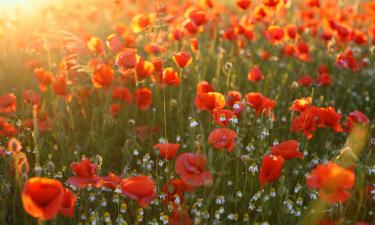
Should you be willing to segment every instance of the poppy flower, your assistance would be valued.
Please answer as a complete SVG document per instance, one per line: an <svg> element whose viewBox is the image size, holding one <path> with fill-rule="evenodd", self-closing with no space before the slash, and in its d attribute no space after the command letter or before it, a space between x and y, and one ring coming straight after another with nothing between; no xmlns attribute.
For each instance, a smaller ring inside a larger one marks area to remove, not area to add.
<svg viewBox="0 0 375 225"><path fill-rule="evenodd" d="M272 146L271 151L272 154L276 156L281 156L286 160L288 160L294 158L298 158L303 159L303 157L302 153L298 151L299 143L298 141L294 140L288 140L276 145Z"/></svg>
<svg viewBox="0 0 375 225"><path fill-rule="evenodd" d="M141 175L139 176L135 176L124 179L121 184L122 192L123 194L132 199L137 201L139 205L143 208L148 206L149 203L155 199L156 195L155 188L156 188L154 183L150 177L148 176Z"/></svg>
<svg viewBox="0 0 375 225"><path fill-rule="evenodd" d="M164 84L172 86L178 86L180 83L180 79L178 73L171 67L167 67L169 68L165 68L162 74L162 84Z"/></svg>
<svg viewBox="0 0 375 225"><path fill-rule="evenodd" d="M272 182L278 180L281 175L283 167L284 162L284 158L280 156L269 155L265 155L263 158L259 174L259 180L263 188L267 183Z"/></svg>
<svg viewBox="0 0 375 225"><path fill-rule="evenodd" d="M212 117L215 123L220 126L227 126L229 124L230 120L234 115L235 114L231 111L226 109L222 109L216 108L218 109L213 109L212 114L213 117Z"/></svg>
<svg viewBox="0 0 375 225"><path fill-rule="evenodd" d="M319 86L328 86L332 84L332 80L329 74L327 73L323 73L319 75L318 76L316 80L316 84Z"/></svg>
<svg viewBox="0 0 375 225"><path fill-rule="evenodd" d="M41 99L40 95L39 95L32 90L25 90L23 93L23 98L25 103L28 104L40 106L41 104Z"/></svg>
<svg viewBox="0 0 375 225"><path fill-rule="evenodd" d="M276 102L266 97L259 93L251 92L246 95L247 100L251 107L255 110L257 116L264 113L266 115L270 115L272 111L275 107L276 106Z"/></svg>
<svg viewBox="0 0 375 225"><path fill-rule="evenodd" d="M301 79L298 80L298 84L301 86L306 87L311 86L311 85L313 81L311 77L312 76L306 75L303 76L299 78Z"/></svg>
<svg viewBox="0 0 375 225"><path fill-rule="evenodd" d="M159 153L161 157L167 160L171 160L176 154L180 146L180 144L168 143L158 143L160 144L155 144L154 147L155 148L159 150Z"/></svg>
<svg viewBox="0 0 375 225"><path fill-rule="evenodd" d="M103 54L105 53L104 48L105 46L103 42L100 38L96 37L91 37L87 42L87 47L91 52L99 54Z"/></svg>
<svg viewBox="0 0 375 225"><path fill-rule="evenodd" d="M197 84L197 89L196 87L197 91L196 92L198 95L204 93L213 92L215 91L213 85L205 81L202 81Z"/></svg>
<svg viewBox="0 0 375 225"><path fill-rule="evenodd" d="M227 106L233 108L234 104L237 102L241 101L242 96L240 92L236 91L229 91L226 95L226 100Z"/></svg>
<svg viewBox="0 0 375 225"><path fill-rule="evenodd" d="M300 42L296 44L296 54L295 54L297 58L298 59L305 62L309 62L311 61L311 57L309 51L310 53L309 46L304 42Z"/></svg>
<svg viewBox="0 0 375 225"><path fill-rule="evenodd" d="M0 117L0 137L11 137L16 135L17 134L17 130L13 125L8 122L6 118Z"/></svg>
<svg viewBox="0 0 375 225"><path fill-rule="evenodd" d="M182 68L184 68L190 65L192 61L192 57L188 52L184 51L179 51L181 52L176 53L173 55L173 59L176 64L177 65Z"/></svg>
<svg viewBox="0 0 375 225"><path fill-rule="evenodd" d="M236 3L236 4L240 9L245 10L251 5L251 0L237 0Z"/></svg>
<svg viewBox="0 0 375 225"><path fill-rule="evenodd" d="M216 108L221 108L225 107L225 98L221 93L217 92L209 92L205 93L201 93L196 96L195 100L195 104L196 108L200 110L204 110L208 111L212 110Z"/></svg>
<svg viewBox="0 0 375 225"><path fill-rule="evenodd" d="M200 26L206 23L207 21L207 16L206 18L207 12L204 10L203 10L196 8L195 8L192 7L187 10L186 11L185 15L187 15L187 16L196 26Z"/></svg>
<svg viewBox="0 0 375 225"><path fill-rule="evenodd" d="M139 33L143 31L145 29L149 27L154 24L155 20L156 19L154 14L141 14L134 16L131 21L131 23L130 25L134 33Z"/></svg>
<svg viewBox="0 0 375 225"><path fill-rule="evenodd" d="M154 66L152 63L141 58L140 58L137 63L135 68L136 72L136 75L137 81L141 81L145 79L150 76L154 71Z"/></svg>
<svg viewBox="0 0 375 225"><path fill-rule="evenodd" d="M206 163L206 159L205 155L192 153L183 153L177 157L175 164L175 170L177 174L181 176L182 180L187 184L195 187L208 185L212 184L212 177L211 173L205 170Z"/></svg>
<svg viewBox="0 0 375 225"><path fill-rule="evenodd" d="M53 80L53 74L49 71L47 71L43 68L36 68L34 71L34 73L39 83L39 89L43 92L47 91L48 86L51 85L51 84Z"/></svg>
<svg viewBox="0 0 375 225"><path fill-rule="evenodd" d="M178 208L174 209L169 217L168 222L168 224L173 225L190 225L192 224L188 211L181 208Z"/></svg>
<svg viewBox="0 0 375 225"><path fill-rule="evenodd" d="M228 152L232 152L234 150L235 144L235 140L236 132L230 129L226 128L216 128L218 129L214 129L209 135L208 139L208 143L212 145L214 148L219 149L227 149Z"/></svg>
<svg viewBox="0 0 375 225"><path fill-rule="evenodd" d="M41 220L49 220L54 219L61 207L64 200L64 196L65 192L64 188L61 182L57 180L53 179L38 177L35 177L28 179L24 185L22 193L22 200L23 206L26 212L30 215Z"/></svg>
<svg viewBox="0 0 375 225"><path fill-rule="evenodd" d="M266 6L271 7L275 7L282 1L278 0L263 0L263 4Z"/></svg>
<svg viewBox="0 0 375 225"><path fill-rule="evenodd" d="M295 111L302 112L306 110L311 104L312 102L312 98L310 97L306 97L308 98L302 98L294 100L292 106L288 109L291 111Z"/></svg>
<svg viewBox="0 0 375 225"><path fill-rule="evenodd" d="M99 183L100 179L97 175L97 165L93 163L91 163L90 159L86 158L84 158L79 162L75 162L71 163L71 168L75 175L76 176L70 177L68 178L67 182L70 184L75 186L79 188L85 187L89 185L92 185L97 186Z"/></svg>
<svg viewBox="0 0 375 225"><path fill-rule="evenodd" d="M298 116L293 118L292 123L292 132L304 132L304 135L310 140L313 136L312 132L313 132L317 129L319 124L321 123L320 112L321 112L319 108L314 106L310 106L305 110Z"/></svg>
<svg viewBox="0 0 375 225"><path fill-rule="evenodd" d="M191 186L187 184L181 179L172 179L167 182L167 183L163 185L162 190L163 193L166 194L165 204L171 202L175 204L177 203L175 201L177 197L180 199L180 203L183 204L184 200L184 196L185 192L190 192L194 190L194 187Z"/></svg>
<svg viewBox="0 0 375 225"><path fill-rule="evenodd" d="M104 186L110 189L114 190L121 184L122 180L123 179L119 176L111 172L109 172L107 177L103 177L101 181L103 185Z"/></svg>
<svg viewBox="0 0 375 225"><path fill-rule="evenodd" d="M252 82L255 82L260 81L264 79L264 76L258 65L256 65L252 67L248 74L248 80Z"/></svg>
<svg viewBox="0 0 375 225"><path fill-rule="evenodd" d="M69 93L68 92L68 83L66 77L64 75L60 75L56 77L52 84L52 89L55 94L59 96L66 97L67 97Z"/></svg>
<svg viewBox="0 0 375 225"><path fill-rule="evenodd" d="M106 39L106 44L109 49L113 52L118 52L122 49L123 45L121 42L121 39L119 35L117 34L110 34Z"/></svg>
<svg viewBox="0 0 375 225"><path fill-rule="evenodd" d="M315 169L311 171L306 180L307 187L319 189L319 197L323 200L330 203L344 202L351 196L347 191L354 186L355 182L355 175L353 171L344 168L340 166L333 162L329 162L328 164L322 164L318 165Z"/></svg>
<svg viewBox="0 0 375 225"><path fill-rule="evenodd" d="M12 113L16 111L16 96L13 94L8 94L0 96L0 113L7 114Z"/></svg>
<svg viewBox="0 0 375 225"><path fill-rule="evenodd" d="M105 88L109 87L112 83L114 79L114 73L113 69L109 66L103 63L99 63L101 64L96 65L94 71L93 70L92 82L94 87L97 88Z"/></svg>
<svg viewBox="0 0 375 225"><path fill-rule="evenodd" d="M74 210L76 202L76 196L70 189L66 188L64 190L64 196L62 204L60 210L59 208L59 213L65 216L66 217L73 217L74 215Z"/></svg>
<svg viewBox="0 0 375 225"><path fill-rule="evenodd" d="M139 88L135 90L134 95L135 102L139 109L140 109L143 111L145 111L151 106L152 102L152 92L150 89L146 88Z"/></svg>
<svg viewBox="0 0 375 225"><path fill-rule="evenodd" d="M112 93L112 99L117 100L119 100L125 103L130 104L132 101L132 95L130 91L125 87L115 87Z"/></svg>
<svg viewBox="0 0 375 225"><path fill-rule="evenodd" d="M267 40L272 44L276 44L282 42L284 38L284 31L281 27L274 25L268 28L265 35L266 35Z"/></svg>
<svg viewBox="0 0 375 225"><path fill-rule="evenodd" d="M131 68L135 68L139 59L139 56L137 56L136 51L136 49L130 48L126 48L117 54L115 61L115 65L119 67L121 67L129 69Z"/></svg>
<svg viewBox="0 0 375 225"><path fill-rule="evenodd" d="M350 132L353 128L356 123L367 124L369 123L369 118L363 113L359 111L354 111L349 114L349 115L346 122L344 124L348 132Z"/></svg>

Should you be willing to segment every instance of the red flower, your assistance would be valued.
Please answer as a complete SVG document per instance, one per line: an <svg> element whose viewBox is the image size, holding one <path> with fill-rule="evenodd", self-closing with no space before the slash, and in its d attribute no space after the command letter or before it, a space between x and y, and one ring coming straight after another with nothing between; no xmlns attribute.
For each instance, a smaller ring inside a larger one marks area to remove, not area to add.
<svg viewBox="0 0 375 225"><path fill-rule="evenodd" d="M63 200L59 213L67 217L73 217L74 213L74 210L76 202L76 196L70 189L66 188L64 190L64 196Z"/></svg>
<svg viewBox="0 0 375 225"><path fill-rule="evenodd" d="M327 86L331 85L332 81L332 80L329 74L327 73L323 73L319 75L318 76L316 80L316 84L319 86Z"/></svg>
<svg viewBox="0 0 375 225"><path fill-rule="evenodd" d="M284 37L284 31L281 27L277 26L270 26L267 30L265 36L266 34L266 37L271 44L276 44L282 41L283 41Z"/></svg>
<svg viewBox="0 0 375 225"><path fill-rule="evenodd" d="M342 116L341 114L337 113L335 109L333 107L329 107L325 108L320 108L320 116L323 126L327 126L332 128L334 132L343 132L343 129L339 122L341 120Z"/></svg>
<svg viewBox="0 0 375 225"><path fill-rule="evenodd" d="M70 184L75 186L79 188L84 187L88 185L92 185L97 186L100 179L97 175L97 165L92 163L91 163L90 159L86 158L84 158L79 162L74 162L70 165L72 170L75 174L75 176L71 177L68 178L67 182Z"/></svg>
<svg viewBox="0 0 375 225"><path fill-rule="evenodd" d="M347 189L351 189L355 183L355 176L353 171L344 168L340 166L333 162L329 162L328 164L321 164L316 167L308 176L306 181L307 185L311 188L315 188L319 189L319 195L321 199L325 201L330 203L343 202L347 200L350 196Z"/></svg>
<svg viewBox="0 0 375 225"><path fill-rule="evenodd" d="M306 75L304 76L302 76L298 81L299 85L304 86L302 87L307 87L311 85L313 81L311 77L312 76Z"/></svg>
<svg viewBox="0 0 375 225"><path fill-rule="evenodd" d="M208 185L212 184L212 176L210 172L204 170L206 163L206 157L201 154L187 153L183 153L177 157L175 164L175 169L176 173L180 175L182 179L186 184L196 187L201 186Z"/></svg>
<svg viewBox="0 0 375 225"><path fill-rule="evenodd" d="M136 53L136 49L128 48L122 51L116 56L115 65L125 68L135 68L136 65L139 59L139 58Z"/></svg>
<svg viewBox="0 0 375 225"><path fill-rule="evenodd" d="M121 184L122 180L122 178L111 172L109 172L107 177L103 177L101 183L102 181L103 186L104 186L113 190L114 190Z"/></svg>
<svg viewBox="0 0 375 225"><path fill-rule="evenodd" d="M151 106L152 102L152 92L150 89L146 88L139 88L135 90L134 94L135 102L138 107L139 108L143 111L145 111Z"/></svg>
<svg viewBox="0 0 375 225"><path fill-rule="evenodd" d="M191 225L192 223L189 215L187 211L181 208L177 208L179 209L174 209L172 213L169 217L168 224L173 225Z"/></svg>
<svg viewBox="0 0 375 225"><path fill-rule="evenodd" d="M213 130L209 135L208 139L208 143L212 145L214 148L219 149L227 149L228 152L232 152L234 150L235 144L235 140L236 132L230 129L226 128L220 128Z"/></svg>
<svg viewBox="0 0 375 225"><path fill-rule="evenodd" d="M303 98L297 99L293 101L293 105L288 109L291 111L295 111L302 112L306 110L311 104L312 102L312 98L310 97L306 97L308 98Z"/></svg>
<svg viewBox="0 0 375 225"><path fill-rule="evenodd" d="M264 79L264 76L258 65L256 65L249 71L248 76L248 80L252 82L255 82L260 81Z"/></svg>
<svg viewBox="0 0 375 225"><path fill-rule="evenodd" d="M217 92L210 92L206 93L199 93L195 99L195 105L197 109L210 111L216 108L221 108L225 107L225 98L221 93Z"/></svg>
<svg viewBox="0 0 375 225"><path fill-rule="evenodd" d="M64 195L65 191L60 181L53 179L37 177L34 177L27 180L23 188L22 195L22 200L23 206L26 212L32 216L41 220L49 220L54 219L61 207L64 199Z"/></svg>
<svg viewBox="0 0 375 225"><path fill-rule="evenodd" d="M359 111L354 111L349 114L349 115L346 122L344 124L348 132L350 132L353 128L356 123L367 124L369 123L369 118L363 113Z"/></svg>
<svg viewBox="0 0 375 225"><path fill-rule="evenodd" d="M52 84L52 89L56 95L66 97L68 94L68 83L65 76L64 75L60 75L56 77Z"/></svg>
<svg viewBox="0 0 375 225"><path fill-rule="evenodd" d="M176 203L175 201L178 196L180 199L180 203L183 204L184 200L184 196L185 192L190 192L194 190L194 187L191 186L187 184L181 179L172 179L167 182L167 183L163 185L162 190L162 192L166 194L165 204L166 203L171 202Z"/></svg>
<svg viewBox="0 0 375 225"><path fill-rule="evenodd" d="M155 69L153 63L152 63L141 58L140 58L137 63L135 68L137 81L141 81L145 79L150 76L151 76Z"/></svg>
<svg viewBox="0 0 375 225"><path fill-rule="evenodd" d="M197 92L196 90L197 95L204 93L213 92L214 92L214 90L213 86L209 83L205 81L202 81L197 84Z"/></svg>
<svg viewBox="0 0 375 225"><path fill-rule="evenodd" d="M248 102L253 109L255 109L257 115L261 114L270 115L272 111L275 107L276 106L276 102L266 97L259 93L249 92L246 96Z"/></svg>
<svg viewBox="0 0 375 225"><path fill-rule="evenodd" d="M17 134L17 130L14 126L9 123L8 123L6 118L0 117L0 137L11 137L16 135Z"/></svg>
<svg viewBox="0 0 375 225"><path fill-rule="evenodd" d="M43 68L38 68L34 70L34 73L39 83L39 89L43 92L47 91L48 86L51 85L53 78L53 74L51 72L47 71Z"/></svg>
<svg viewBox="0 0 375 225"><path fill-rule="evenodd" d="M310 106L305 110L298 116L293 118L292 125L292 132L304 132L304 135L310 140L313 136L312 132L314 132L317 128L319 126L317 125L321 123L320 114L320 110L319 108L314 106Z"/></svg>
<svg viewBox="0 0 375 225"><path fill-rule="evenodd" d="M156 195L155 189L155 185L151 178L149 176L139 175L141 176L136 176L124 179L121 184L123 194L134 200L136 200L141 207L147 207L150 202L155 199Z"/></svg>
<svg viewBox="0 0 375 225"><path fill-rule="evenodd" d="M212 113L213 119L216 124L220 126L227 126L229 124L230 120L234 115L235 114L231 111L226 109L222 109L216 108L217 109L213 109Z"/></svg>
<svg viewBox="0 0 375 225"><path fill-rule="evenodd" d="M23 92L23 96L24 102L28 104L40 106L41 104L41 99L40 95L39 95L32 90L26 90Z"/></svg>
<svg viewBox="0 0 375 225"><path fill-rule="evenodd" d="M176 64L177 65L182 68L184 68L190 65L192 61L192 56L188 53L184 51L179 51L181 52L176 53L173 55L173 59Z"/></svg>
<svg viewBox="0 0 375 225"><path fill-rule="evenodd" d="M120 100L121 101L130 104L132 101L132 95L130 91L125 87L115 87L112 94L112 99Z"/></svg>
<svg viewBox="0 0 375 225"><path fill-rule="evenodd" d="M259 174L259 180L263 188L268 182L272 182L278 180L281 175L283 167L284 161L283 157L280 156L266 155L263 158Z"/></svg>
<svg viewBox="0 0 375 225"><path fill-rule="evenodd" d="M294 158L298 158L302 159L303 157L302 153L298 151L299 143L298 141L294 140L288 140L276 145L272 146L271 151L272 154L276 156L281 156L285 159L288 160Z"/></svg>
<svg viewBox="0 0 375 225"><path fill-rule="evenodd" d="M109 87L112 83L114 79L114 73L113 69L109 66L105 64L104 63L96 65L96 66L93 73L92 80L93 86L96 88L105 88Z"/></svg>
<svg viewBox="0 0 375 225"><path fill-rule="evenodd" d="M237 0L236 3L239 8L243 10L246 10L251 4L251 0Z"/></svg>
<svg viewBox="0 0 375 225"><path fill-rule="evenodd" d="M170 160L176 155L178 148L179 150L180 144L166 143L165 143L154 144L154 148L158 149L161 157L167 160Z"/></svg>
<svg viewBox="0 0 375 225"><path fill-rule="evenodd" d="M13 94L5 94L7 95L0 96L0 113L7 114L12 113L16 111L16 96Z"/></svg>
<svg viewBox="0 0 375 225"><path fill-rule="evenodd" d="M237 91L229 91L226 95L226 100L227 106L232 108L236 102L240 102L242 97L241 93Z"/></svg>
<svg viewBox="0 0 375 225"><path fill-rule="evenodd" d="M171 67L167 67L169 68L165 68L162 74L162 84L164 84L172 86L178 86L180 83L180 79L178 73Z"/></svg>

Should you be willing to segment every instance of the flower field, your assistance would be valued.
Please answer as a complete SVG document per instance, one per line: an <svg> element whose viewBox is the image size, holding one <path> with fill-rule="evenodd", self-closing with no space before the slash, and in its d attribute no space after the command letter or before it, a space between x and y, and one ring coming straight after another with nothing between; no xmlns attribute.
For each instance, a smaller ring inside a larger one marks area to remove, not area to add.
<svg viewBox="0 0 375 225"><path fill-rule="evenodd" d="M375 225L375 1L355 0L89 0L82 1L68 0L0 0L0 225L30 225L34 224L69 225L142 225L244 224L261 225Z"/></svg>

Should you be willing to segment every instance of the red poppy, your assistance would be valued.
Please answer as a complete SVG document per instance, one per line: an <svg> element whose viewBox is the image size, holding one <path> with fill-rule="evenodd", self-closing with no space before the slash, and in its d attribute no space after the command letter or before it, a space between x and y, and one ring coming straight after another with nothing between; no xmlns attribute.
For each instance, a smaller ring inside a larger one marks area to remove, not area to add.
<svg viewBox="0 0 375 225"><path fill-rule="evenodd" d="M294 158L298 158L303 159L303 157L302 153L298 151L299 143L298 141L294 140L288 140L276 145L272 146L271 151L272 154L276 156L281 156L286 160L288 160Z"/></svg>
<svg viewBox="0 0 375 225"><path fill-rule="evenodd" d="M152 74L154 71L154 66L152 63L141 58L140 58L137 63L135 67L136 73L136 75L137 81L141 81L152 75Z"/></svg>
<svg viewBox="0 0 375 225"><path fill-rule="evenodd" d="M173 55L173 59L176 64L177 65L182 68L184 68L190 65L192 61L192 57L188 52L184 51L179 51L181 52L176 53Z"/></svg>
<svg viewBox="0 0 375 225"><path fill-rule="evenodd" d="M196 8L191 8L186 11L186 14L189 18L196 26L200 26L206 23L207 21L207 17L206 19L207 12L203 10Z"/></svg>
<svg viewBox="0 0 375 225"><path fill-rule="evenodd" d="M236 4L240 9L245 10L251 5L251 0L237 0L236 3Z"/></svg>
<svg viewBox="0 0 375 225"><path fill-rule="evenodd" d="M227 106L233 108L235 103L238 102L240 102L242 97L241 93L237 91L229 91L226 95L226 100Z"/></svg>
<svg viewBox="0 0 375 225"><path fill-rule="evenodd" d="M213 117L212 117L215 123L220 126L226 126L230 123L230 119L234 117L234 113L232 111L225 109L215 108L217 109L213 109L212 114Z"/></svg>
<svg viewBox="0 0 375 225"><path fill-rule="evenodd" d="M113 69L109 66L103 63L99 63L101 64L97 64L94 69L92 79L93 86L96 88L105 88L109 87L112 83L114 79L114 73Z"/></svg>
<svg viewBox="0 0 375 225"><path fill-rule="evenodd" d="M120 100L121 101L125 103L130 104L132 101L132 95L130 91L125 87L115 87L112 93L112 99Z"/></svg>
<svg viewBox="0 0 375 225"><path fill-rule="evenodd" d="M41 99L40 95L39 95L32 90L25 90L23 93L23 98L25 103L28 104L40 106L41 104Z"/></svg>
<svg viewBox="0 0 375 225"><path fill-rule="evenodd" d="M84 187L91 185L98 186L99 184L100 179L97 175L97 165L93 163L91 163L90 159L86 158L84 158L79 162L75 162L71 163L71 168L75 175L76 176L70 177L68 178L67 182L70 184L75 186L79 188Z"/></svg>
<svg viewBox="0 0 375 225"><path fill-rule="evenodd" d="M325 126L329 127L335 132L343 132L343 129L341 125L340 126L340 121L342 117L342 115L341 114L336 112L336 110L332 107L328 107L326 108L320 108L320 119L321 123L319 125L320 127L324 127Z"/></svg>
<svg viewBox="0 0 375 225"><path fill-rule="evenodd" d="M11 137L16 135L17 134L17 130L13 125L8 122L6 118L0 117L0 137Z"/></svg>
<svg viewBox="0 0 375 225"><path fill-rule="evenodd" d="M150 27L155 21L155 15L151 14L139 14L132 18L131 23L131 27L133 31L133 32L137 33L141 32L148 27Z"/></svg>
<svg viewBox="0 0 375 225"><path fill-rule="evenodd" d="M367 124L369 123L369 118L363 113L359 111L354 111L349 114L349 115L346 122L344 124L348 132L350 132L353 128L356 123Z"/></svg>
<svg viewBox="0 0 375 225"><path fill-rule="evenodd" d="M64 200L64 194L65 192L62 184L60 181L53 179L37 177L34 177L27 180L23 188L22 195L22 200L23 206L26 212L32 216L41 220L49 220L54 219L61 207Z"/></svg>
<svg viewBox="0 0 375 225"><path fill-rule="evenodd" d="M106 40L106 44L109 49L113 52L118 52L122 49L123 45L121 42L121 37L117 34L111 34L107 36Z"/></svg>
<svg viewBox="0 0 375 225"><path fill-rule="evenodd" d="M275 7L282 1L278 0L263 0L263 4L266 6L271 7Z"/></svg>
<svg viewBox="0 0 375 225"><path fill-rule="evenodd" d="M204 93L213 92L215 91L213 85L205 81L202 81L197 84L197 92L196 90L197 95Z"/></svg>
<svg viewBox="0 0 375 225"><path fill-rule="evenodd" d="M196 96L195 101L195 105L197 109L210 111L216 108L221 108L225 107L225 98L221 93L217 92L208 92L206 93L201 93Z"/></svg>
<svg viewBox="0 0 375 225"><path fill-rule="evenodd" d="M70 189L66 188L64 190L64 196L63 200L59 213L65 216L66 217L73 217L74 215L74 210L76 202L76 196Z"/></svg>
<svg viewBox="0 0 375 225"><path fill-rule="evenodd" d="M267 40L272 44L276 44L282 42L284 38L284 31L281 27L274 25L268 28L265 35L266 35Z"/></svg>
<svg viewBox="0 0 375 225"><path fill-rule="evenodd" d="M258 65L254 65L256 66L253 66L251 70L249 71L248 76L248 80L252 82L255 82L260 81L264 79L264 76Z"/></svg>
<svg viewBox="0 0 375 225"><path fill-rule="evenodd" d="M316 84L319 86L328 86L332 84L332 80L329 74L327 73L321 73L323 74L319 74L316 80Z"/></svg>
<svg viewBox="0 0 375 225"><path fill-rule="evenodd" d="M327 164L321 164L316 167L309 175L306 180L307 185L311 188L319 189L319 197L323 200L330 203L344 202L351 196L347 191L354 186L355 182L355 174L351 170L341 167L332 161Z"/></svg>
<svg viewBox="0 0 375 225"><path fill-rule="evenodd" d="M13 94L5 94L7 95L0 96L0 113L7 114L12 113L16 111L16 96Z"/></svg>
<svg viewBox="0 0 375 225"><path fill-rule="evenodd" d="M166 194L165 204L171 202L175 204L176 204L176 200L177 196L180 200L180 204L183 204L184 200L184 196L185 192L190 192L194 190L194 187L191 186L187 184L181 179L172 179L167 182L167 183L163 185L162 190L163 193Z"/></svg>
<svg viewBox="0 0 375 225"><path fill-rule="evenodd" d="M125 195L132 199L137 201L139 205L143 208L148 206L150 202L154 200L156 196L155 188L156 188L154 183L150 177L148 176L141 175L139 176L135 176L124 179L121 184L122 192Z"/></svg>
<svg viewBox="0 0 375 225"><path fill-rule="evenodd" d="M306 110L311 104L312 102L312 98L310 97L306 97L308 98L303 98L297 99L293 101L293 105L288 109L291 111L295 111L302 112Z"/></svg>
<svg viewBox="0 0 375 225"><path fill-rule="evenodd" d="M306 87L311 86L311 85L313 81L311 77L312 76L306 75L305 75L301 77L300 78L298 81L299 85L304 86L302 87Z"/></svg>
<svg viewBox="0 0 375 225"><path fill-rule="evenodd" d="M113 190L114 190L121 184L122 180L123 179L119 176L111 172L109 172L107 177L103 177L101 183L102 181L103 186L104 186Z"/></svg>
<svg viewBox="0 0 375 225"><path fill-rule="evenodd" d="M233 151L235 146L235 142L236 132L230 129L226 128L220 128L213 130L209 135L208 139L208 143L212 145L214 148L219 149L227 149L228 152L232 152Z"/></svg>
<svg viewBox="0 0 375 225"><path fill-rule="evenodd" d="M292 123L292 132L304 132L304 135L310 140L313 136L312 132L316 130L318 126L321 122L320 115L320 110L319 108L314 106L310 106L305 110L298 116L293 118Z"/></svg>
<svg viewBox="0 0 375 225"><path fill-rule="evenodd" d="M56 95L66 97L68 96L68 83L66 77L64 75L60 75L56 77L52 84L52 89Z"/></svg>
<svg viewBox="0 0 375 225"><path fill-rule="evenodd" d="M139 58L136 53L136 49L128 48L127 48L117 54L115 62L115 65L125 68L135 68L136 65L139 59Z"/></svg>
<svg viewBox="0 0 375 225"><path fill-rule="evenodd" d="M253 109L255 109L256 114L259 115L264 113L266 115L270 115L272 111L275 107L276 106L276 102L266 97L259 93L251 92L246 95L246 97L248 102Z"/></svg>
<svg viewBox="0 0 375 225"><path fill-rule="evenodd" d="M178 86L180 83L180 79L178 73L171 67L167 67L169 68L165 68L162 74L162 84L164 84L172 86Z"/></svg>
<svg viewBox="0 0 375 225"><path fill-rule="evenodd" d="M152 102L152 92L150 89L146 88L139 88L135 90L134 95L135 102L139 109L140 109L143 111L145 111L151 106Z"/></svg>
<svg viewBox="0 0 375 225"><path fill-rule="evenodd" d="M160 144L155 144L154 147L155 148L159 150L159 153L161 157L167 160L171 160L176 154L180 146L180 144L166 143L158 143Z"/></svg>
<svg viewBox="0 0 375 225"><path fill-rule="evenodd" d="M86 42L87 47L91 52L99 54L103 54L105 53L104 48L105 46L103 42L100 38L96 37L92 37Z"/></svg>
<svg viewBox="0 0 375 225"><path fill-rule="evenodd" d="M200 154L188 153L183 153L177 157L175 164L175 170L177 174L181 176L182 180L187 184L195 187L208 185L212 184L212 176L210 172L204 170L206 165L206 159L205 155Z"/></svg>
<svg viewBox="0 0 375 225"><path fill-rule="evenodd" d="M47 71L43 68L38 68L34 70L34 73L39 83L39 89L43 92L47 91L48 86L51 85L51 84L53 80L53 74L51 72Z"/></svg>
<svg viewBox="0 0 375 225"><path fill-rule="evenodd" d="M168 224L173 225L190 225L192 224L188 211L181 208L176 208L178 209L174 209L172 213L169 217Z"/></svg>
<svg viewBox="0 0 375 225"><path fill-rule="evenodd" d="M263 188L268 182L272 182L278 180L281 175L283 167L284 162L284 158L280 156L266 155L263 158L259 174L259 180Z"/></svg>
<svg viewBox="0 0 375 225"><path fill-rule="evenodd" d="M306 62L307 62L311 61L311 57L309 51L309 46L304 42L298 42L300 43L296 44L296 57L300 60Z"/></svg>

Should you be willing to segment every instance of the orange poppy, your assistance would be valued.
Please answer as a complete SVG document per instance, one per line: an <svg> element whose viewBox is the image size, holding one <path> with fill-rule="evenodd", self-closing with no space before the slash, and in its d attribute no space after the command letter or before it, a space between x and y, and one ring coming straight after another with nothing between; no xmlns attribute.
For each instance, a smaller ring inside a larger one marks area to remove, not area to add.
<svg viewBox="0 0 375 225"><path fill-rule="evenodd" d="M114 79L114 72L112 68L106 64L102 63L97 65L96 66L93 72L92 81L94 87L97 88L108 88L112 83Z"/></svg>
<svg viewBox="0 0 375 225"><path fill-rule="evenodd" d="M62 184L60 181L53 179L38 177L34 177L27 180L23 188L22 195L22 200L23 206L26 212L32 216L41 220L49 220L54 219L61 207L64 200L64 194L65 192Z"/></svg>
<svg viewBox="0 0 375 225"><path fill-rule="evenodd" d="M164 84L172 86L178 86L180 83L180 79L178 73L171 67L167 67L169 68L165 68L162 74L162 84Z"/></svg>
<svg viewBox="0 0 375 225"><path fill-rule="evenodd" d="M209 111L214 109L217 108L221 108L225 107L225 98L221 93L217 92L209 92L205 93L201 93L196 96L195 101L195 105L197 109L201 110L205 110Z"/></svg>
<svg viewBox="0 0 375 225"><path fill-rule="evenodd" d="M103 54L105 53L104 48L105 46L103 42L100 38L96 37L91 37L87 42L87 47L91 52L99 54Z"/></svg>
<svg viewBox="0 0 375 225"><path fill-rule="evenodd" d="M272 44L277 44L284 40L284 31L281 27L274 25L268 28L265 34L268 41Z"/></svg>
<svg viewBox="0 0 375 225"><path fill-rule="evenodd" d="M8 94L0 96L0 113L7 114L11 113L16 112L16 96L13 94Z"/></svg>
<svg viewBox="0 0 375 225"><path fill-rule="evenodd" d="M328 164L321 164L316 167L309 175L306 180L307 187L319 189L319 197L323 200L330 203L344 202L351 196L347 191L354 186L355 182L355 175L353 171L344 168L340 166L333 162L329 162Z"/></svg>
<svg viewBox="0 0 375 225"><path fill-rule="evenodd" d="M248 80L252 82L255 82L260 81L264 79L264 76L258 65L256 65L252 67L248 74Z"/></svg>
<svg viewBox="0 0 375 225"><path fill-rule="evenodd" d="M176 154L180 146L180 144L168 143L157 143L159 144L155 144L154 147L155 148L159 150L159 153L161 157L167 160L171 160Z"/></svg>
<svg viewBox="0 0 375 225"><path fill-rule="evenodd" d="M145 111L151 106L152 102L152 92L150 89L146 88L139 88L135 90L134 95L135 102L138 107L139 108L143 111Z"/></svg>
<svg viewBox="0 0 375 225"><path fill-rule="evenodd" d="M151 62L144 60L141 58L140 58L137 63L135 69L136 69L136 73L137 81L141 81L145 79L150 76L154 71L154 66Z"/></svg>
<svg viewBox="0 0 375 225"><path fill-rule="evenodd" d="M34 73L39 83L39 89L43 92L47 91L48 86L51 85L51 84L53 80L53 74L51 72L47 71L43 68L38 68L34 70Z"/></svg>
<svg viewBox="0 0 375 225"><path fill-rule="evenodd" d="M208 139L208 143L212 145L214 148L219 149L227 149L228 152L232 152L233 151L235 146L235 142L236 132L233 130L226 128L216 128L218 129L214 129L209 135Z"/></svg>
<svg viewBox="0 0 375 225"><path fill-rule="evenodd" d="M141 14L134 16L131 21L131 23L130 25L134 33L139 33L143 31L145 29L153 25L156 19L154 14Z"/></svg>
<svg viewBox="0 0 375 225"><path fill-rule="evenodd" d="M143 208L148 206L149 203L155 199L156 195L155 188L155 184L149 176L145 176L141 175L140 176L136 176L124 179L121 184L122 192L125 195L132 199L137 201L139 205Z"/></svg>
<svg viewBox="0 0 375 225"><path fill-rule="evenodd" d="M182 68L184 68L190 65L192 61L192 57L188 52L184 51L179 51L181 52L178 52L173 55L173 59L176 64L177 65Z"/></svg>
<svg viewBox="0 0 375 225"><path fill-rule="evenodd" d="M288 109L291 111L295 111L302 112L306 110L311 104L312 102L312 98L310 97L306 97L308 98L302 98L294 100L292 106Z"/></svg>

